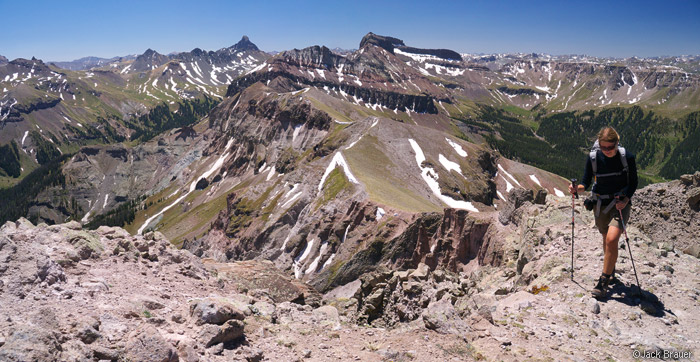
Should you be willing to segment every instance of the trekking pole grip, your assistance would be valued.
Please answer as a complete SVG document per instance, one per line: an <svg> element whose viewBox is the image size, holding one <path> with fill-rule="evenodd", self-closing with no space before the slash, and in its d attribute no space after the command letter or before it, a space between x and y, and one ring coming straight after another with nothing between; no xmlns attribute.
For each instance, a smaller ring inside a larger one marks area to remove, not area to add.
<svg viewBox="0 0 700 362"><path fill-rule="evenodd" d="M579 197L577 186L577 179L574 178L570 180L572 184L574 191L574 195L577 200Z"/></svg>

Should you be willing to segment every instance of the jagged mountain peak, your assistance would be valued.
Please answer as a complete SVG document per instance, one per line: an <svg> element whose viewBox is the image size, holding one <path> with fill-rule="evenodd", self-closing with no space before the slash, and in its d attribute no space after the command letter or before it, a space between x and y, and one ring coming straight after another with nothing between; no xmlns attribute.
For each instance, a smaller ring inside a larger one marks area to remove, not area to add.
<svg viewBox="0 0 700 362"><path fill-rule="evenodd" d="M191 52L192 55L195 56L200 56L207 53L207 52L199 48L194 48Z"/></svg>
<svg viewBox="0 0 700 362"><path fill-rule="evenodd" d="M158 52L150 48L148 48L142 55L147 57L159 54Z"/></svg>
<svg viewBox="0 0 700 362"><path fill-rule="evenodd" d="M231 47L232 49L240 51L258 51L259 49L255 44L250 41L248 36L244 35L243 35L240 41Z"/></svg>
<svg viewBox="0 0 700 362"><path fill-rule="evenodd" d="M4 64L8 63L8 59L5 57L1 55L0 56L0 64Z"/></svg>
<svg viewBox="0 0 700 362"><path fill-rule="evenodd" d="M361 39L360 45L360 49L368 45L373 45L378 46L387 50L393 53L395 47L405 46L404 42L400 39L392 37L379 35L370 32Z"/></svg>

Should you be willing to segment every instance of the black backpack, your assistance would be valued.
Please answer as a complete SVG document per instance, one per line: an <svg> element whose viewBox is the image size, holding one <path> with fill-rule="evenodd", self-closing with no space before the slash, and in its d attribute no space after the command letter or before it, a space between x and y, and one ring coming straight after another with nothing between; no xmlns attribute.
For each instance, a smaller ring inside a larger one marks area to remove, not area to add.
<svg viewBox="0 0 700 362"><path fill-rule="evenodd" d="M596 140L590 151L589 156L591 162L594 181L594 187L597 182L598 178L605 177L618 176L625 172L627 179L627 183L629 184L629 171L625 148L620 146L618 141L617 149L621 159L623 167L621 171L603 174L597 174L597 152L600 148L599 141ZM614 197L613 195L603 195L592 193L591 197L583 203L589 211L595 207L595 215L598 216L601 210L601 203L603 199L610 199ZM614 203L610 203L603 211L604 213L608 213L614 205Z"/></svg>
<svg viewBox="0 0 700 362"><path fill-rule="evenodd" d="M623 172L627 174L627 181L629 185L629 180L628 163L626 157L626 151L624 147L620 146L618 141L617 149L620 156L623 167L622 171L604 174L597 174L597 152L600 148L599 142L600 141L596 140L590 151L589 156L591 162L594 180L594 184L596 183L598 178L603 177L618 176L622 174Z"/></svg>

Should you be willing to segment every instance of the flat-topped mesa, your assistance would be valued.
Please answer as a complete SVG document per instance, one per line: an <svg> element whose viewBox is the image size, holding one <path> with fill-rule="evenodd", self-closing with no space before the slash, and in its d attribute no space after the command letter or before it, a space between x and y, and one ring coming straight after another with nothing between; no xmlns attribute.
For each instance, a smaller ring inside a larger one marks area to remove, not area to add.
<svg viewBox="0 0 700 362"><path fill-rule="evenodd" d="M400 39L391 37L378 35L370 32L361 39L360 45L360 49L368 45L374 45L383 48L392 53L394 53L394 48L397 47L405 46L404 42Z"/></svg>
<svg viewBox="0 0 700 362"><path fill-rule="evenodd" d="M362 38L360 45L360 49L368 45L373 45L378 46L392 53L396 54L395 49L397 49L402 52L414 54L427 55L433 56L447 60L462 61L462 58L460 54L454 51L447 49L425 49L406 46L402 40L397 38L378 35L371 32Z"/></svg>

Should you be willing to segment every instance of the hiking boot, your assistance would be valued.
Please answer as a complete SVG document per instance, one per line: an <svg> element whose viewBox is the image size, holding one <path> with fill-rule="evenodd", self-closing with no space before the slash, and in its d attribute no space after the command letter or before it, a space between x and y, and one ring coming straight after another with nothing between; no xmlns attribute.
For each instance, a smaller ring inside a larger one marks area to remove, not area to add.
<svg viewBox="0 0 700 362"><path fill-rule="evenodd" d="M614 269L611 275L611 279L609 284L616 285L624 284L618 279L616 274L617 274L615 269Z"/></svg>
<svg viewBox="0 0 700 362"><path fill-rule="evenodd" d="M608 286L610 283L611 279L612 279L610 275L606 275L604 274L602 275L601 275L597 283L592 292L593 297L597 299L604 298L607 294L607 290Z"/></svg>

